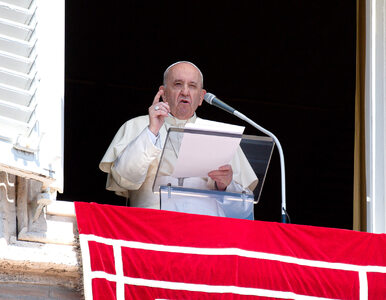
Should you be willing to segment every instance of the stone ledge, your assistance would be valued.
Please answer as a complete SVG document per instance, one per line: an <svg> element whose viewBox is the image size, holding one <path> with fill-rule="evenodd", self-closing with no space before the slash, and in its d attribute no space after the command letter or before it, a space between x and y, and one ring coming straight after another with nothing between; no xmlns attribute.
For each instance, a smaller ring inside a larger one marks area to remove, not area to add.
<svg viewBox="0 0 386 300"><path fill-rule="evenodd" d="M64 287L49 285L38 284L20 283L16 282L6 283L0 283L0 299L17 299L22 300L26 299L30 300L41 299L43 300L52 299L70 300L83 299L82 293L76 290Z"/></svg>
<svg viewBox="0 0 386 300"><path fill-rule="evenodd" d="M78 235L74 203L65 201L59 201L55 200L45 208L44 214L43 214L35 221L31 221L31 218L24 222L24 226L17 229L19 230L18 237L19 240L42 243L54 244L73 245ZM23 215L18 217L23 218Z"/></svg>
<svg viewBox="0 0 386 300"><path fill-rule="evenodd" d="M0 281L6 282L15 281L29 282L39 284L54 284L71 288L75 288L81 285L81 266L78 258L77 247L66 245L46 244L30 242L13 241L8 245L0 244L0 270L1 276Z"/></svg>
<svg viewBox="0 0 386 300"><path fill-rule="evenodd" d="M57 200L53 202L54 203L48 205L46 210L46 214L48 215L52 215L68 217L75 217L75 207L73 202L63 201Z"/></svg>

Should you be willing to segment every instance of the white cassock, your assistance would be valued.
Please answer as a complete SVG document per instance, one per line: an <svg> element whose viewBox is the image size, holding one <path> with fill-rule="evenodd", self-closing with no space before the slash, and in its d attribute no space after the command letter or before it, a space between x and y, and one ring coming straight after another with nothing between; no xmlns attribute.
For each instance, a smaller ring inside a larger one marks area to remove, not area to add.
<svg viewBox="0 0 386 300"><path fill-rule="evenodd" d="M159 209L160 205L159 195L153 193L152 189L163 147L167 134L167 130L171 127L176 127L183 128L187 122L195 123L202 120L195 115L188 120L179 120L173 117L167 117L156 138L151 134L148 128L149 122L149 118L147 115L134 118L124 123L118 131L101 161L99 165L100 169L108 174L106 186L106 189L112 191L121 196L130 198L130 205L134 207L154 208ZM238 147L235 155L230 163L233 170L233 180L226 190L228 192L241 192L242 190L253 191L259 181L240 147ZM214 215L223 215L222 211L214 204L207 203L206 205L212 205L212 213L208 212L208 208L203 208L201 204L195 202L191 207L189 212L194 213L203 213L202 210L205 210L205 214ZM208 189L215 190L214 182L211 178L207 177L198 179L196 188ZM179 212L179 207L175 209Z"/></svg>

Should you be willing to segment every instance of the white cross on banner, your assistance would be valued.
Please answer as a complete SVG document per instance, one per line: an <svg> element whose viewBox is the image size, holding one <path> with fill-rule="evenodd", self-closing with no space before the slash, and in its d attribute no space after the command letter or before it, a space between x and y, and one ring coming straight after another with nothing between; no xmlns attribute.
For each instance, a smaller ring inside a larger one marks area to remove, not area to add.
<svg viewBox="0 0 386 300"><path fill-rule="evenodd" d="M346 230L206 216L149 209L132 208L76 202L75 206L81 246L85 295L86 299L175 299L240 299L386 299L386 235L365 233Z"/></svg>

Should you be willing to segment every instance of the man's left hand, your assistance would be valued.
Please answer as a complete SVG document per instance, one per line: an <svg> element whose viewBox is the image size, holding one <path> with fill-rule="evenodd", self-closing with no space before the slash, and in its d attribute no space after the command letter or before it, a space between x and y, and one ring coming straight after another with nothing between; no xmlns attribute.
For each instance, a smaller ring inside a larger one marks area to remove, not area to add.
<svg viewBox="0 0 386 300"><path fill-rule="evenodd" d="M220 190L224 191L227 187L232 181L233 177L233 171L231 165L225 165L220 167L218 168L220 169L212 171L208 173L208 176L216 182L217 188L219 190Z"/></svg>

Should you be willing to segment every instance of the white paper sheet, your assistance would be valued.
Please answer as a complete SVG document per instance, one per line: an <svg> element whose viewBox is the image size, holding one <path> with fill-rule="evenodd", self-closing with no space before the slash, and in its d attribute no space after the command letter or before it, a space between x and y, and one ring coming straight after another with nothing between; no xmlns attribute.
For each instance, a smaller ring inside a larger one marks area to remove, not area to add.
<svg viewBox="0 0 386 300"><path fill-rule="evenodd" d="M231 124L213 121L201 119L197 119L195 123L187 123L185 127L186 128L190 128L194 129L211 131L218 132L222 132L238 134L242 134L245 128L244 126L235 125Z"/></svg>
<svg viewBox="0 0 386 300"><path fill-rule="evenodd" d="M230 163L241 141L241 137L231 137L211 135L186 133L185 131L182 141L176 165L172 176L176 178L199 177L206 177L210 171L218 169L219 167ZM187 125L185 128L197 129L206 131L223 132L237 134L243 134L244 128L246 127L204 120L197 120L197 123Z"/></svg>

